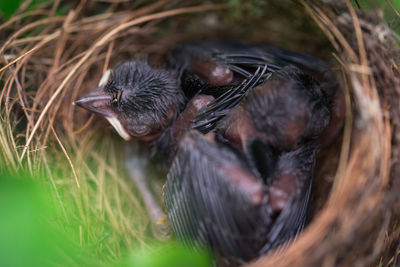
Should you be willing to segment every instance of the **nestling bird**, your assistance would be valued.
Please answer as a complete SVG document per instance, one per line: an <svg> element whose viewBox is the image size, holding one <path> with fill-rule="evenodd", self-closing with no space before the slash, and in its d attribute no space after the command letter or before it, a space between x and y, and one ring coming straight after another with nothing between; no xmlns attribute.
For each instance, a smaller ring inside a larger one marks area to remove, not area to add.
<svg viewBox="0 0 400 267"><path fill-rule="evenodd" d="M324 82L326 64L313 57L265 45L220 40L189 43L177 46L166 55L165 67L154 67L144 60L126 62L105 73L97 89L74 103L104 117L125 140L133 139L150 143L156 155L161 155L164 162L171 165L164 193L166 210L175 234L182 240L191 244L197 243L210 246L227 258L242 262L252 259L288 241L303 229L320 134L329 124L332 92L326 92L313 77ZM128 158L128 169L135 169L131 176L141 190L146 205L154 225L163 215L144 182L146 174L138 175L138 171L145 172L144 164Z"/></svg>
<svg viewBox="0 0 400 267"><path fill-rule="evenodd" d="M108 70L102 78L97 89L74 103L100 115L106 118L121 136L126 140L133 138L146 141L151 141L157 138L162 132L177 116L179 112L183 109L185 102L185 97L183 92L180 88L179 76L177 71L151 68L146 61L125 62L113 70Z"/></svg>

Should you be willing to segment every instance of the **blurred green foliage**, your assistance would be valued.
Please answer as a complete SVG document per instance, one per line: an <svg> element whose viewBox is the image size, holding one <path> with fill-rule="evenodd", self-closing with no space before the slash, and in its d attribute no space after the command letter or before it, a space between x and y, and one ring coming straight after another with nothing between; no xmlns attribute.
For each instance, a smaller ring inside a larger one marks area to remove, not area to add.
<svg viewBox="0 0 400 267"><path fill-rule="evenodd" d="M5 18L9 18L18 8L22 0L0 0L0 12Z"/></svg>
<svg viewBox="0 0 400 267"><path fill-rule="evenodd" d="M44 266L67 265L92 266L102 266L101 262L96 262L85 250L77 245L52 223L57 215L57 211L54 205L52 205L52 198L46 184L33 182L39 178L33 179L27 174L11 174L3 171L0 175L0 212L1 216L0 225L0 266Z"/></svg>
<svg viewBox="0 0 400 267"><path fill-rule="evenodd" d="M0 17L1 19L1 15L7 19L11 17L18 9L20 6L24 1L20 0L0 0ZM55 1L53 0L32 0L27 7L27 10L32 10L34 9L41 4L46 3L52 3ZM65 10L60 8L56 10L57 15L58 13L62 14L65 13Z"/></svg>
<svg viewBox="0 0 400 267"><path fill-rule="evenodd" d="M396 34L400 34L400 18L398 14L395 12L400 13L400 0L353 0L353 5L354 3L355 8L359 8L363 10L382 10L385 20L392 29L398 33ZM388 4L391 3L392 7Z"/></svg>
<svg viewBox="0 0 400 267"><path fill-rule="evenodd" d="M154 244L152 247L153 251L146 251L132 252L123 263L121 266L148 267L146 266L157 267L164 267L168 266L181 267L197 267L212 266L212 260L205 251L195 253L194 251L177 243L173 242L168 244Z"/></svg>
<svg viewBox="0 0 400 267"><path fill-rule="evenodd" d="M385 10L385 11L391 9L387 2L391 2L394 7L398 10L400 10L400 1L396 0L353 0L354 5L358 7L363 9L367 9L372 10L372 9L381 8Z"/></svg>
<svg viewBox="0 0 400 267"><path fill-rule="evenodd" d="M150 245L148 249L139 251L125 252L126 257L115 263L103 263L88 250L75 242L53 223L52 223L61 212L57 211L56 205L52 205L51 188L44 183L38 183L39 178L32 179L31 175L23 174L11 174L2 170L0 174L0 212L1 216L0 223L0 266L75 266L127 266L148 267L186 266L203 267L211 265L211 259L206 252L195 252L187 248L174 243L156 244Z"/></svg>

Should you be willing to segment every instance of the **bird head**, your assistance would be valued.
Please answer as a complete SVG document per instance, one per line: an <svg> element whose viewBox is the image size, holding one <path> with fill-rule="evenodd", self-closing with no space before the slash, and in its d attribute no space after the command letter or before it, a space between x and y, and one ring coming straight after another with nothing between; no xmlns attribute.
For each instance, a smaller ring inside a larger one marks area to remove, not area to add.
<svg viewBox="0 0 400 267"><path fill-rule="evenodd" d="M132 138L147 141L151 141L158 137L167 126L171 124L175 119L183 107L185 102L185 98L184 94L180 88L180 81L176 71L152 67L145 61L139 61L125 62L112 70L108 70L101 79L97 88L93 91L73 103L105 118L115 129L123 139L128 140Z"/></svg>

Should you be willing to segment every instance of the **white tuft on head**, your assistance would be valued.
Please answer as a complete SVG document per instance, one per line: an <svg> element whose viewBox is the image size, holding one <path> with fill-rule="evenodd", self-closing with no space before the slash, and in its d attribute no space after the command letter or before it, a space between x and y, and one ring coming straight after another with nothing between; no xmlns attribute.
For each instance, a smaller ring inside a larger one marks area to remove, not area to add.
<svg viewBox="0 0 400 267"><path fill-rule="evenodd" d="M129 141L131 138L131 137L126 131L121 124L119 120L115 117L111 116L106 116L108 117L105 117L118 133L125 141Z"/></svg>
<svg viewBox="0 0 400 267"><path fill-rule="evenodd" d="M104 74L100 80L98 86L99 87L106 85L106 84L108 81L110 77L111 71L113 70L109 69L104 73Z"/></svg>

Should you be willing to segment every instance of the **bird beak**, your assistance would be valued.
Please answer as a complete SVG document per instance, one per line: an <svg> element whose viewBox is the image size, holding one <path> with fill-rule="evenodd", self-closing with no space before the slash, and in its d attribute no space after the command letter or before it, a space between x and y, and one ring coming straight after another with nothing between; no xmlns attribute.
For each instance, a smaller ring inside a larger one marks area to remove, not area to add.
<svg viewBox="0 0 400 267"><path fill-rule="evenodd" d="M127 141L131 139L131 137L122 125L118 118L113 110L108 106L112 99L111 95L104 92L103 87L100 87L85 96L74 102L71 104L79 106L87 110L95 113L104 117L114 128L123 139Z"/></svg>
<svg viewBox="0 0 400 267"><path fill-rule="evenodd" d="M72 105L77 105L90 111L106 117L113 115L115 116L108 106L112 99L112 95L105 93L104 88L110 78L112 72L109 68L104 74L100 80L98 86L98 88L88 94L80 99L73 102Z"/></svg>
<svg viewBox="0 0 400 267"><path fill-rule="evenodd" d="M112 112L108 106L112 99L112 95L108 94L103 91L101 87L100 87L83 97L78 100L75 101L71 104L79 106L87 110L106 117L109 116L113 115Z"/></svg>

